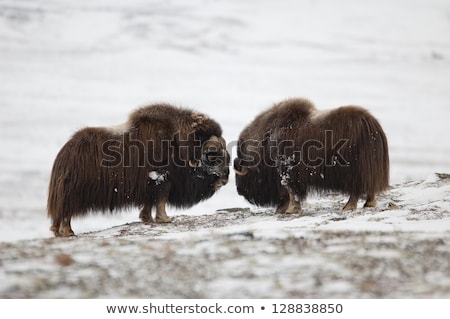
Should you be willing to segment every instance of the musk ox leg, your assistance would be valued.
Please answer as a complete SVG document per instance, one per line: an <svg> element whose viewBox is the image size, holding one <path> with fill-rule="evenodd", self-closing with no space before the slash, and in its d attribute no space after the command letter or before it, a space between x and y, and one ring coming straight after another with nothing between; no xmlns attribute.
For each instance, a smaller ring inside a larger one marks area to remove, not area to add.
<svg viewBox="0 0 450 319"><path fill-rule="evenodd" d="M68 218L64 218L60 225L59 230L59 232L60 236L65 237L73 236L75 235L72 229L71 228L71 219L70 217Z"/></svg>
<svg viewBox="0 0 450 319"><path fill-rule="evenodd" d="M370 193L366 195L368 196L367 197L366 202L364 205L365 209L367 207L376 207L377 201L375 195L376 194Z"/></svg>
<svg viewBox="0 0 450 319"><path fill-rule="evenodd" d="M167 199L165 199L159 201L156 206L156 213L155 222L158 223L170 223L172 222L171 218L168 217L166 213L166 207Z"/></svg>
<svg viewBox="0 0 450 319"><path fill-rule="evenodd" d="M54 234L55 237L59 237L60 236L59 233L59 226L60 222L58 221L53 221L52 225L51 225L50 229Z"/></svg>
<svg viewBox="0 0 450 319"><path fill-rule="evenodd" d="M284 202L283 204L278 207L276 212L279 213L294 214L298 214L302 211L300 202L299 197L292 192L288 190L289 195L289 199Z"/></svg>
<svg viewBox="0 0 450 319"><path fill-rule="evenodd" d="M357 208L358 198L359 200L359 195L357 195L351 194L349 199L346 205L344 206L343 211L347 211L354 210Z"/></svg>
<svg viewBox="0 0 450 319"><path fill-rule="evenodd" d="M298 214L302 212L300 201L297 195L293 194L290 190L289 192L289 205L285 213L289 213Z"/></svg>
<svg viewBox="0 0 450 319"><path fill-rule="evenodd" d="M73 236L75 235L72 229L71 228L71 217L67 217L62 220L63 221L58 220L54 220L51 227L50 226L50 230L54 233L55 237L66 237Z"/></svg>
<svg viewBox="0 0 450 319"><path fill-rule="evenodd" d="M152 212L152 205L144 205L144 206L140 213L139 217L143 223L153 223L153 219L151 214Z"/></svg>
<svg viewBox="0 0 450 319"><path fill-rule="evenodd" d="M284 214L289 206L289 199L288 199L283 202L277 207L276 212L278 214Z"/></svg>

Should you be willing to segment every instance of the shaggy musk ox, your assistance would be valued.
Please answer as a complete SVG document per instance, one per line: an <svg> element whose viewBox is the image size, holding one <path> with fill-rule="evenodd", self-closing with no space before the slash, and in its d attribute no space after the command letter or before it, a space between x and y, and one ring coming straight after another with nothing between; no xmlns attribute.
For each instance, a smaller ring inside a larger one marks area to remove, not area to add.
<svg viewBox="0 0 450 319"><path fill-rule="evenodd" d="M72 216L82 216L94 211L110 211L137 206L142 208L140 218L145 222L152 222L152 208L156 209L156 222L165 223L171 221L166 214L166 204L181 208L189 207L212 196L219 188L227 183L229 172L229 157L219 124L204 114L163 104L157 104L138 109L132 113L125 124L113 127L89 127L76 132L62 148L55 159L50 179L48 202L48 215L52 221L51 229L56 236L70 236L74 234L70 225Z"/></svg>
<svg viewBox="0 0 450 319"><path fill-rule="evenodd" d="M277 213L296 213L301 211L300 203L307 195L308 191L336 191L351 195L343 210L352 210L356 208L358 200L361 196L366 196L365 207L374 207L376 203L375 195L389 187L389 160L387 140L382 128L378 122L367 110L354 106L347 106L325 111L318 111L312 103L304 99L289 99L276 105L259 115L242 131L238 142L237 157L234 162L237 189L239 194L245 197L250 203L261 206L277 207Z"/></svg>

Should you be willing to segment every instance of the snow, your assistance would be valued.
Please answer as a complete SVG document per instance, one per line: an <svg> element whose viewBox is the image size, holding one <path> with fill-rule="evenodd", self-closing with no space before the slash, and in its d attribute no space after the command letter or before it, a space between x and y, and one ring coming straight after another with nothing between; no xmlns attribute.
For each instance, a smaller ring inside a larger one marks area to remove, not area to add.
<svg viewBox="0 0 450 319"><path fill-rule="evenodd" d="M154 181L156 185L159 185L165 181L167 176L167 172L161 173L160 173L156 171L150 171L149 174L149 178Z"/></svg>
<svg viewBox="0 0 450 319"><path fill-rule="evenodd" d="M212 257L235 256L226 267L237 267L240 245L250 249L250 237L265 242L264 249L255 243L256 250L273 256L279 245L297 245L305 237L313 256L301 261L311 265L322 264L321 272L337 264L319 253L317 234L341 233L358 242L355 233L364 233L367 241L382 235L382 244L391 238L409 253L409 240L425 252L449 240L450 187L433 174L450 172L450 144L446 142L450 132L450 3L446 0L378 0L252 1L191 1L135 0L114 2L103 0L55 1L26 1L0 0L0 127L4 130L0 145L0 242L13 257L14 249L28 253L52 236L46 214L47 187L53 161L60 148L75 131L86 126L103 126L120 131L133 108L155 102L166 102L195 109L220 122L233 159L239 133L261 111L288 97L304 97L310 99L320 111L344 105L359 105L367 109L380 121L387 135L390 149L392 190L383 194L376 209L359 209L344 215L339 211L346 198L336 194L307 197L303 217L277 217L272 210L254 208L236 193L234 177L211 198L187 210L168 209L168 215L183 220L210 220L208 227L187 227L175 223L164 228L138 224L138 209L111 215L94 214L73 221L72 226L80 238L63 242L71 247L76 262L88 263L89 248L101 250L100 240L130 250L127 240L140 240L143 235L157 237L151 244L164 250L158 258L170 257L172 246L186 252L193 266L209 275L201 260L193 260L192 254L210 251ZM265 260L254 257L255 270L274 279L270 284L250 279L245 290L241 283L249 274L238 268L235 281L219 276L206 287L211 296L223 296L225 289L236 293L236 287L243 289L233 297L251 295L261 291L261 296L269 296L270 286L274 289L273 297L285 288L295 295L306 288L318 291L346 291L353 286L343 279L320 286L320 272L298 275L288 264L296 257L278 255L287 274L273 278ZM372 282L360 282L361 287L384 295L391 285ZM424 277L448 284L448 271L442 267ZM8 277L18 264L2 262L8 255L1 255L0 276ZM436 293L415 290L415 296L449 296L448 291L436 284ZM37 262L53 262L44 256L33 256L20 269L32 269ZM394 258L399 251L390 249L379 251L375 247L369 255L385 254ZM60 296L71 291L62 287L39 296ZM390 296L408 297L408 286L402 286ZM171 282L175 290L161 290L161 296L175 296L177 276ZM345 246L330 239L325 240L330 250ZM83 249L83 235L98 241ZM90 292L97 296L115 296L112 290ZM59 279L52 276L40 282L42 287ZM16 279L10 285L31 285L24 279ZM149 171L149 177L157 182L164 176ZM304 280L291 289L286 288L295 278ZM213 237L214 241L198 247L196 242ZM219 247L224 237L233 243L223 248ZM124 284L117 294L129 294ZM0 286L0 295L13 286ZM154 250L139 241L140 249ZM231 223L233 217L244 219L241 223ZM224 256L214 253L215 248L224 250ZM231 220L220 226L227 213ZM109 272L102 267L101 279ZM100 260L107 266L114 266L107 260ZM128 235L120 241L124 228ZM202 295L196 289L190 296ZM417 270L414 265L409 265L412 273ZM136 266L126 264L137 272Z"/></svg>
<svg viewBox="0 0 450 319"><path fill-rule="evenodd" d="M79 234L75 238L26 240L0 244L0 296L18 298L57 298L61 296L68 298L138 298L142 296L149 298L343 298L446 298L450 296L450 266L448 262L450 255L450 215L448 198L450 198L450 176L433 181L412 182L395 185L391 191L379 196L379 205L375 208L365 209L359 208L350 212L341 212L345 196L330 194L308 200L304 205L302 214L276 214L270 209L231 208L204 215L177 215L171 224L122 223L116 226ZM423 191L432 189L442 196L441 200L431 202ZM414 194L414 203L407 198Z"/></svg>

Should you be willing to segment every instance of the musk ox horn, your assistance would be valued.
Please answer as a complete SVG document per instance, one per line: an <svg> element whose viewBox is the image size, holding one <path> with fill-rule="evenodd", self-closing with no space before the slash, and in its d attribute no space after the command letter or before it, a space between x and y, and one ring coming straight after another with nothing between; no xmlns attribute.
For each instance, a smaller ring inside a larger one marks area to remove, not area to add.
<svg viewBox="0 0 450 319"><path fill-rule="evenodd" d="M244 176L248 174L248 169L239 170L235 169L234 169L236 174L240 176Z"/></svg>
<svg viewBox="0 0 450 319"><path fill-rule="evenodd" d="M188 163L191 168L196 168L200 166L201 162L202 161L196 160L189 160L189 162Z"/></svg>

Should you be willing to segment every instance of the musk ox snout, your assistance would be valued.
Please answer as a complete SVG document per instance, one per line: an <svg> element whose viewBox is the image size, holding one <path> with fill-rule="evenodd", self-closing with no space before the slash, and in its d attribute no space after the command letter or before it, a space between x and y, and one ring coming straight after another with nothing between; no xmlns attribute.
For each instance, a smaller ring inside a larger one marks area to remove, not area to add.
<svg viewBox="0 0 450 319"><path fill-rule="evenodd" d="M203 171L210 175L214 175L220 177L224 177L228 178L229 172L230 156L226 148L226 142L222 137L212 136L209 140L204 143L201 149L201 154L199 157L199 159L189 160L189 166L197 171Z"/></svg>

